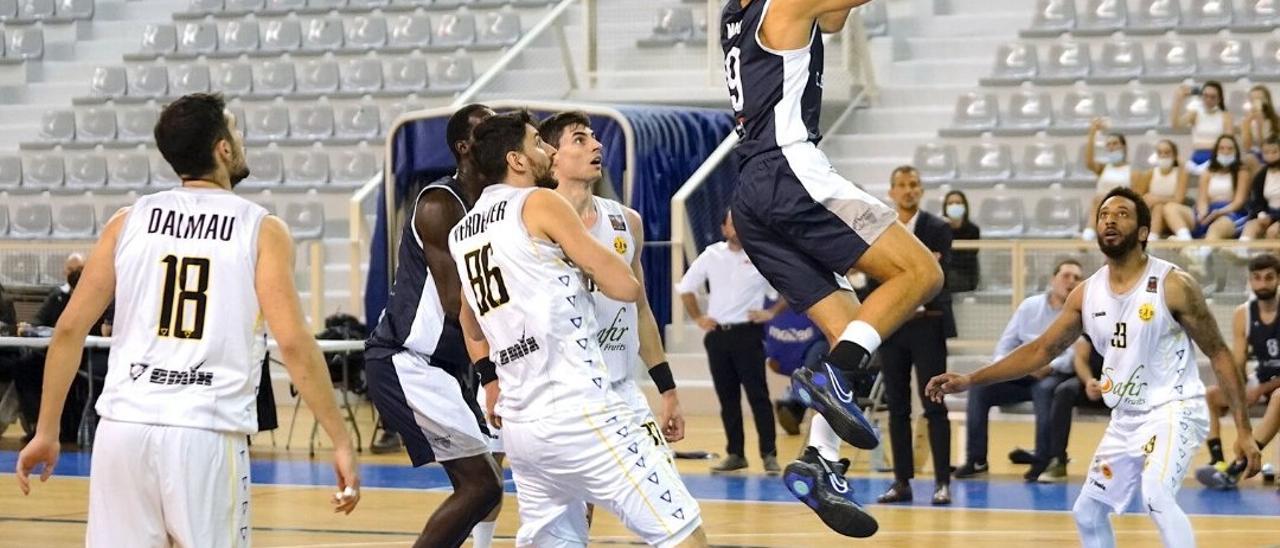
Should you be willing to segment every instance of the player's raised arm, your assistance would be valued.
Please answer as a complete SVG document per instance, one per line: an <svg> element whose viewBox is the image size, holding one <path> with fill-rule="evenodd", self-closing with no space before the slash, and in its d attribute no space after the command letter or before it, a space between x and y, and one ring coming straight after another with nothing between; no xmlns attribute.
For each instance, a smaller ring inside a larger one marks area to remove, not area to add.
<svg viewBox="0 0 1280 548"><path fill-rule="evenodd" d="M564 197L549 189L540 189L531 193L527 199L522 215L527 229L535 236L545 235L547 239L559 245L568 257L587 275L591 277L606 296L619 301L635 302L641 297L642 287L633 274L629 265L616 254L590 236L578 215Z"/></svg>
<svg viewBox="0 0 1280 548"><path fill-rule="evenodd" d="M1084 292L1087 283L1082 283L1069 295L1060 314L1044 333L1034 340L1019 347L1000 360L969 375L945 373L930 380L926 389L926 395L936 402L941 402L944 395L963 391L972 386L989 384L1023 377L1048 364L1077 340L1083 332L1081 312Z"/></svg>
<svg viewBox="0 0 1280 548"><path fill-rule="evenodd" d="M306 326L294 281L294 245L286 225L277 217L269 215L263 218L259 233L255 288L262 314L279 346L283 362L300 395L334 444L334 463L339 492L346 495L340 498L335 497L336 511L350 513L359 501L359 476L353 449L333 395L329 373L319 346Z"/></svg>
<svg viewBox="0 0 1280 548"><path fill-rule="evenodd" d="M29 475L39 463L44 465L40 479L45 482L51 475L56 464L59 451L60 419L65 403L65 397L80 365L85 337L110 304L115 293L115 251L117 240L127 218L128 208L116 213L106 225L86 264L82 275L63 313L58 319L46 356L41 402L35 436L20 453L16 468L19 485L24 494L29 493Z"/></svg>
<svg viewBox="0 0 1280 548"><path fill-rule="evenodd" d="M1244 382L1242 370L1235 365L1235 361L1222 338L1217 322L1209 311L1198 283L1185 271L1175 270L1168 275L1166 282L1166 304L1174 317L1204 354L1209 358L1221 391L1231 409L1237 429L1236 456L1247 460L1246 477L1251 477L1261 470L1261 453L1253 436L1247 406L1244 400Z"/></svg>

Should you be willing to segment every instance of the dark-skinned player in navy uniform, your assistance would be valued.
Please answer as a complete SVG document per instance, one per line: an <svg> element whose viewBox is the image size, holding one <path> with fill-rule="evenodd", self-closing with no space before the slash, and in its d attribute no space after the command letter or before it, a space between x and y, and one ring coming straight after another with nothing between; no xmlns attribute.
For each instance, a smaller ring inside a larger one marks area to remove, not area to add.
<svg viewBox="0 0 1280 548"><path fill-rule="evenodd" d="M449 230L473 205L484 184L471 158L472 129L495 113L484 105L469 105L458 110L447 123L446 134L458 167L456 174L430 183L416 196L400 242L399 261L387 307L366 345L366 374L371 397L387 428L400 434L414 466L440 461L455 490L432 514L414 546L421 547L460 547L476 524L499 505L502 497L501 476L489 450L489 433L480 414L472 372L458 316L461 305L461 284L447 245Z"/></svg>
<svg viewBox="0 0 1280 548"><path fill-rule="evenodd" d="M941 288L944 279L936 258L897 219L896 211L840 176L818 148L824 55L821 34L841 31L852 9L870 0L727 0L719 22L728 89L741 140L735 151L740 170L740 183L731 205L738 234L751 261L794 309L807 313L833 343L827 359L792 375L792 390L800 400L816 411L805 453L785 469L784 481L793 494L813 509L828 527L846 536L865 537L875 534L878 523L853 500L851 488L843 478L849 463L838 458L840 439L860 449L872 449L880 443L876 432L861 413L851 386L866 381L868 361L881 343ZM883 283L860 304L844 279L854 268Z"/></svg>

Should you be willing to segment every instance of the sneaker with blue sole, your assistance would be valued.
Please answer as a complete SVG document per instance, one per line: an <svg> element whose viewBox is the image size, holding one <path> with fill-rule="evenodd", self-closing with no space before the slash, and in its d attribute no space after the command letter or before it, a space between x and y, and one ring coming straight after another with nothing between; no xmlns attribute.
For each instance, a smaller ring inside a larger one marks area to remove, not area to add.
<svg viewBox="0 0 1280 548"><path fill-rule="evenodd" d="M1238 477L1231 474L1227 471L1213 465L1202 467L1196 471L1196 477L1199 482L1208 488L1216 490L1228 490L1235 489L1238 481Z"/></svg>
<svg viewBox="0 0 1280 548"><path fill-rule="evenodd" d="M847 458L837 462L824 460L815 447L807 447L801 457L786 467L783 478L786 486L795 497L809 506L830 529L844 536L859 538L870 537L878 531L878 522L852 498L852 488L843 477L849 465Z"/></svg>
<svg viewBox="0 0 1280 548"><path fill-rule="evenodd" d="M791 377L791 390L795 398L824 417L834 431L842 440L859 449L873 449L878 446L880 441L876 431L859 408L857 398L853 391L846 387L847 383L842 372L826 362L820 362L815 368L803 367L795 371Z"/></svg>

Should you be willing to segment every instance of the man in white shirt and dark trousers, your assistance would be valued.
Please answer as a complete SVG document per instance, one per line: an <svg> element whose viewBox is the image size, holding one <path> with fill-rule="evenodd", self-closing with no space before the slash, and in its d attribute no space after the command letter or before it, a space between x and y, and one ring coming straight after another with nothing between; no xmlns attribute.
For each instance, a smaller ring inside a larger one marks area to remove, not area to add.
<svg viewBox="0 0 1280 548"><path fill-rule="evenodd" d="M777 462L774 417L765 376L764 333L763 325L786 305L781 298L770 310L761 310L767 293L771 291L769 284L751 263L738 240L730 214L726 214L721 228L726 241L711 245L693 261L678 287L686 311L706 333L704 340L714 387L721 406L721 417L727 438L726 458L711 468L712 472L727 472L745 469L748 465L745 455L740 393L745 389L759 439L759 448L766 473L778 474L781 470ZM709 286L708 309L704 315L694 294L705 284Z"/></svg>

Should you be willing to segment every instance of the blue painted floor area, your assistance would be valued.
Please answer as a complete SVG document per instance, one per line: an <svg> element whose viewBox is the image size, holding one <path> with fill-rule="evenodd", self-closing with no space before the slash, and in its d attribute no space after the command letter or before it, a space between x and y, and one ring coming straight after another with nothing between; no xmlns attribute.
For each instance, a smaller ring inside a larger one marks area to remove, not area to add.
<svg viewBox="0 0 1280 548"><path fill-rule="evenodd" d="M1049 511L1068 511L1080 490L1079 483L1057 484L1029 484L1015 480L992 479L956 481L952 482L953 508ZM1235 491L1212 491L1188 484L1179 493L1179 502L1184 510L1192 515L1280 516L1280 494L1271 486L1264 487L1250 479L1245 488ZM761 476L715 476L698 474L684 476L685 483L696 498L702 500L757 502L794 502L793 498L779 479ZM320 459L313 461L289 460L257 460L252 463L252 480L255 485L333 486L334 478L331 463ZM366 487L407 489L449 489L449 481L443 469L435 465L417 468L401 465L362 465L362 483ZM89 476L90 460L88 452L63 452L55 472L63 476ZM890 479L851 478L850 482L861 501L875 506L873 498L889 487ZM915 506L928 507L933 482L916 480L913 484L916 497ZM0 470L13 470L16 464L17 452L0 450ZM1142 508L1135 502L1128 510L1137 513ZM509 492L515 491L509 480L506 487Z"/></svg>

